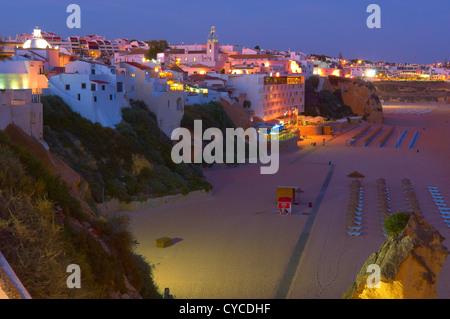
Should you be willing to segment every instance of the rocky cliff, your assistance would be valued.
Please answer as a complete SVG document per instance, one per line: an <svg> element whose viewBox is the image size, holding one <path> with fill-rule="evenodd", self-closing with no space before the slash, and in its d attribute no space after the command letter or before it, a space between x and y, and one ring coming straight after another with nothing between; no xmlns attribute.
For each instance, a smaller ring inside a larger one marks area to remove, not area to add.
<svg viewBox="0 0 450 319"><path fill-rule="evenodd" d="M324 81L322 88L324 90L328 90L332 92L339 90L341 91L343 102L347 105L351 107L352 112L358 116L365 116L366 120L371 123L382 123L383 119L383 113L382 106L378 97L378 93L374 86L370 83L359 80L352 80L333 76L329 76L329 78Z"/></svg>
<svg viewBox="0 0 450 319"><path fill-rule="evenodd" d="M343 298L354 299L429 299L436 298L438 276L443 267L449 252L442 243L445 238L441 236L437 230L424 220L423 216L417 213L412 213L406 227L400 236L396 238L389 236L377 252L371 255L363 266L354 283L345 294ZM366 279L372 274L366 270L371 263L380 266L380 288L368 288Z"/></svg>
<svg viewBox="0 0 450 319"><path fill-rule="evenodd" d="M399 102L416 103L450 103L450 82L426 81L382 81L373 83L376 88L381 99L385 102L395 103Z"/></svg>

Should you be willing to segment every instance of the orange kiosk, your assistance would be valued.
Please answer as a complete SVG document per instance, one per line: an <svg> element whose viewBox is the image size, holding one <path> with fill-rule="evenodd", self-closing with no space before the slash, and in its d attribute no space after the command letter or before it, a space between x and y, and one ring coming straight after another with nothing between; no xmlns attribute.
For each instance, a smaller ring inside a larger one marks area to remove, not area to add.
<svg viewBox="0 0 450 319"><path fill-rule="evenodd" d="M285 197L291 198L292 205L293 204L298 204L299 202L299 194L304 192L298 187L294 186L278 186L277 189L277 194L276 201L278 202L280 198Z"/></svg>

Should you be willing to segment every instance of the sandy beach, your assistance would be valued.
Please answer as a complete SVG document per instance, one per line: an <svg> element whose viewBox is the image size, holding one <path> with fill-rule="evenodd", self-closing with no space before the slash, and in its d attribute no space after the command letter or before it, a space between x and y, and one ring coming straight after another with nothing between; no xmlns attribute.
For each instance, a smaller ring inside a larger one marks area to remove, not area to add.
<svg viewBox="0 0 450 319"><path fill-rule="evenodd" d="M445 238L450 238L450 230L444 222L426 186L438 186L448 205L450 202L450 169L447 162L450 157L450 106L439 104L384 105L385 118L382 131L369 146L363 147L364 136L353 146L346 145L346 141L364 128L364 124L357 128L332 138L327 137L326 146L322 145L323 136L304 140L300 149L280 154L280 169L275 175L260 175L258 164L246 165L236 168L213 169L204 173L213 187L212 195L205 199L186 202L144 211L123 212L131 216L131 228L139 243L137 252L145 256L154 267L154 278L161 291L168 286L175 298L209 299L224 298L251 299L294 298L340 298L352 283L364 262L384 242L377 207L377 178L384 178L391 190L392 211L406 210L406 202L401 191L403 178L410 178L425 217ZM356 170L364 174L364 211L361 237L351 237L346 234L345 217L350 192L347 175ZM291 216L276 216L276 186L299 186L305 192L300 196L300 205L295 205ZM446 262L438 281L438 298L450 298L450 261ZM171 237L176 243L166 248L156 248L156 238ZM378 142L392 126L398 128L383 148L378 147ZM407 147L416 131L421 131L414 149ZM393 147L398 138L406 129L407 135L399 148ZM446 239L443 244L450 248L450 239ZM318 146L310 146L314 140ZM307 207L310 201L314 207Z"/></svg>

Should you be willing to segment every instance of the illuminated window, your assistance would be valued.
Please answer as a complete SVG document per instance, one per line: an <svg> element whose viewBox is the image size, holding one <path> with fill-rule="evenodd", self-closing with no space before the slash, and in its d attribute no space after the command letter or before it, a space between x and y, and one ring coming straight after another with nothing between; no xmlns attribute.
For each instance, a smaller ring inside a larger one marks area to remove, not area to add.
<svg viewBox="0 0 450 319"><path fill-rule="evenodd" d="M196 57L195 58L194 56L193 61L196 62Z"/></svg>

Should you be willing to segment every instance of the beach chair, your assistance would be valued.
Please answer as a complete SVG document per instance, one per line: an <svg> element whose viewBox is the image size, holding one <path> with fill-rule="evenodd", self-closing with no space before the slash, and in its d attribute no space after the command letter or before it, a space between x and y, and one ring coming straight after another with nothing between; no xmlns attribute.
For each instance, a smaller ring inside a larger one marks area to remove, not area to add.
<svg viewBox="0 0 450 319"><path fill-rule="evenodd" d="M348 235L357 237L362 233L355 231L348 231L347 234L350 234Z"/></svg>

